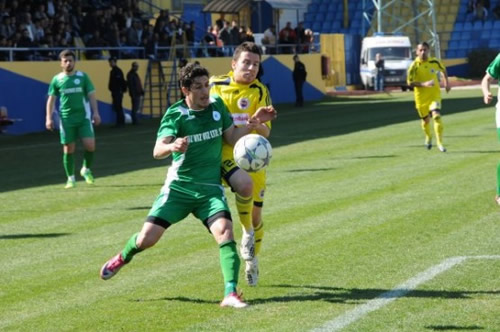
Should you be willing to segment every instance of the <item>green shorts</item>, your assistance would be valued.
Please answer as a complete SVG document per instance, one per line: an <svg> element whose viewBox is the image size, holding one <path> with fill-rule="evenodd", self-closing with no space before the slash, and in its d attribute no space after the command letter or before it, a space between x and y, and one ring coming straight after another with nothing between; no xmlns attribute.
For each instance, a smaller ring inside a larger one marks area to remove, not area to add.
<svg viewBox="0 0 500 332"><path fill-rule="evenodd" d="M195 185L191 184L189 190L180 191L175 189L163 188L161 193L158 196L149 212L148 217L153 216L164 220L171 224L174 224L184 219L191 213L197 218L204 222L210 217L219 212L225 211L229 216L230 212L226 199L223 186Z"/></svg>
<svg viewBox="0 0 500 332"><path fill-rule="evenodd" d="M75 142L79 138L94 138L95 136L93 127L91 122L89 119L85 119L79 122L71 122L61 119L60 124L60 138L61 144L67 144Z"/></svg>

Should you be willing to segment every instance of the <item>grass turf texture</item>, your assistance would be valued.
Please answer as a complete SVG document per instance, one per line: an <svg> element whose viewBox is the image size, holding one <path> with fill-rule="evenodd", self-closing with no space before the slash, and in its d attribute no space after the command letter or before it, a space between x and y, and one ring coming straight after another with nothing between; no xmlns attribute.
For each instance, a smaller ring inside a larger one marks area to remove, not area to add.
<svg viewBox="0 0 500 332"><path fill-rule="evenodd" d="M260 260L261 278L257 288L248 288L241 273L240 285L251 307L245 311L217 307L223 291L216 244L197 220L191 217L167 231L157 246L140 254L113 279L105 282L98 278L99 269L106 260L123 248L130 235L139 230L150 206L164 180L167 162L152 160L152 152L158 120L145 121L141 126L120 130L103 127L97 129L98 150L93 170L97 184L88 187L77 174L77 188L70 190L63 189L65 181L57 133L44 133L16 137L0 136L1 173L0 190L0 261L2 280L0 290L0 331L306 331L317 328L388 291L449 257L499 254L499 207L493 203L499 147L494 124L494 106L483 106L480 90L456 90L444 96L443 120L447 153L426 149L410 93L357 97L328 98L300 109L278 104L279 116L272 131L273 158L268 173L268 189L264 212L266 234ZM479 260L468 260L438 275L409 293L347 326L344 331L421 331L466 330L497 331L500 326L500 260ZM236 223L235 231L239 242L241 231ZM234 212L234 199L227 193ZM76 170L82 164L78 153Z"/></svg>

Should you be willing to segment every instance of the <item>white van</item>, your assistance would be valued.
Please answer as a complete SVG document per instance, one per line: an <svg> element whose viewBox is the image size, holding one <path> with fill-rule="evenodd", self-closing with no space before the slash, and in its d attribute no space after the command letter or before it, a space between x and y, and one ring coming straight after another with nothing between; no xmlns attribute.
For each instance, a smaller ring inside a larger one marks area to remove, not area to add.
<svg viewBox="0 0 500 332"><path fill-rule="evenodd" d="M384 86L400 86L404 92L408 87L406 81L407 75L407 71L412 62L412 53L410 39L406 36L374 36L372 37L365 37L362 42L360 68L360 73L363 86L367 89L373 89L374 85L374 78L376 74L375 57L377 53L381 53L385 61L384 82Z"/></svg>

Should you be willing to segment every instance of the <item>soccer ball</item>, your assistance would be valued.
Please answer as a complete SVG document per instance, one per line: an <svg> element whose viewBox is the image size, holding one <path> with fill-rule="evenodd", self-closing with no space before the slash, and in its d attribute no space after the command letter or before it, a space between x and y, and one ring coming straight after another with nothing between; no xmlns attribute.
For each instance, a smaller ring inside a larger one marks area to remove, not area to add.
<svg viewBox="0 0 500 332"><path fill-rule="evenodd" d="M240 138L235 145L233 151L233 156L235 161L240 168L248 172L255 172L260 170L268 165L272 156L272 147L267 139L257 134L249 134Z"/></svg>

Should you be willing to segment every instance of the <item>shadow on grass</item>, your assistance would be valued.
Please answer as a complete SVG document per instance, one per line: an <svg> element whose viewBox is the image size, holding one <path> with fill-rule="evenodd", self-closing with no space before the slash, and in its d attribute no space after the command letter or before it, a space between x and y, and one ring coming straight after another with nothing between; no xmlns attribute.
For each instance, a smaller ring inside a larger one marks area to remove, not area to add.
<svg viewBox="0 0 500 332"><path fill-rule="evenodd" d="M345 288L318 286L305 286L303 285L297 286L285 284L266 286L270 288L294 288L294 295L277 296L257 299L247 300L248 303L253 305L277 302L291 302L324 301L334 303L361 304L366 301L378 298L398 298L402 297L400 292L394 290L380 289L369 289ZM404 292L404 297L423 298L460 299L472 299L475 295L484 294L499 295L500 291L451 291L415 290L408 290L408 292ZM137 299L131 301L138 302L161 301L175 301L206 304L218 303L218 301L204 300L203 299L181 296L179 297L165 297L149 299ZM303 288L302 294L296 292Z"/></svg>
<svg viewBox="0 0 500 332"><path fill-rule="evenodd" d="M438 331L467 331L480 330L484 330L484 328L480 326L474 325L468 326L448 325L430 325L424 327L427 329Z"/></svg>
<svg viewBox="0 0 500 332"><path fill-rule="evenodd" d="M399 95L392 98L327 97L320 102L308 102L304 108L295 108L290 105L276 105L279 115L272 128L271 143L273 147L277 147L309 140L351 133L409 121L415 121L415 127L419 126L413 101L409 96ZM57 132L44 132L19 136L0 135L0 155L2 155L0 193L25 188L65 183L65 176L62 163L62 150ZM160 119L145 119L140 126L129 126L119 129L102 126L96 128L96 152L92 169L97 181L102 177L110 176L147 168L162 167L166 170L170 160L157 161L152 158L152 152ZM455 98L447 97L444 106L443 116L455 113L465 112L485 107L479 97L462 98L462 95L455 95ZM77 150L75 154L75 166L77 174L81 166L83 154L81 144L77 144ZM357 158L388 158L392 156L369 156ZM116 183L117 187L127 187L127 183ZM76 177L80 180L79 173Z"/></svg>
<svg viewBox="0 0 500 332"><path fill-rule="evenodd" d="M37 234L22 233L18 234L8 234L0 235L0 240L16 240L20 239L37 238L53 238L70 235L72 233L47 233Z"/></svg>

